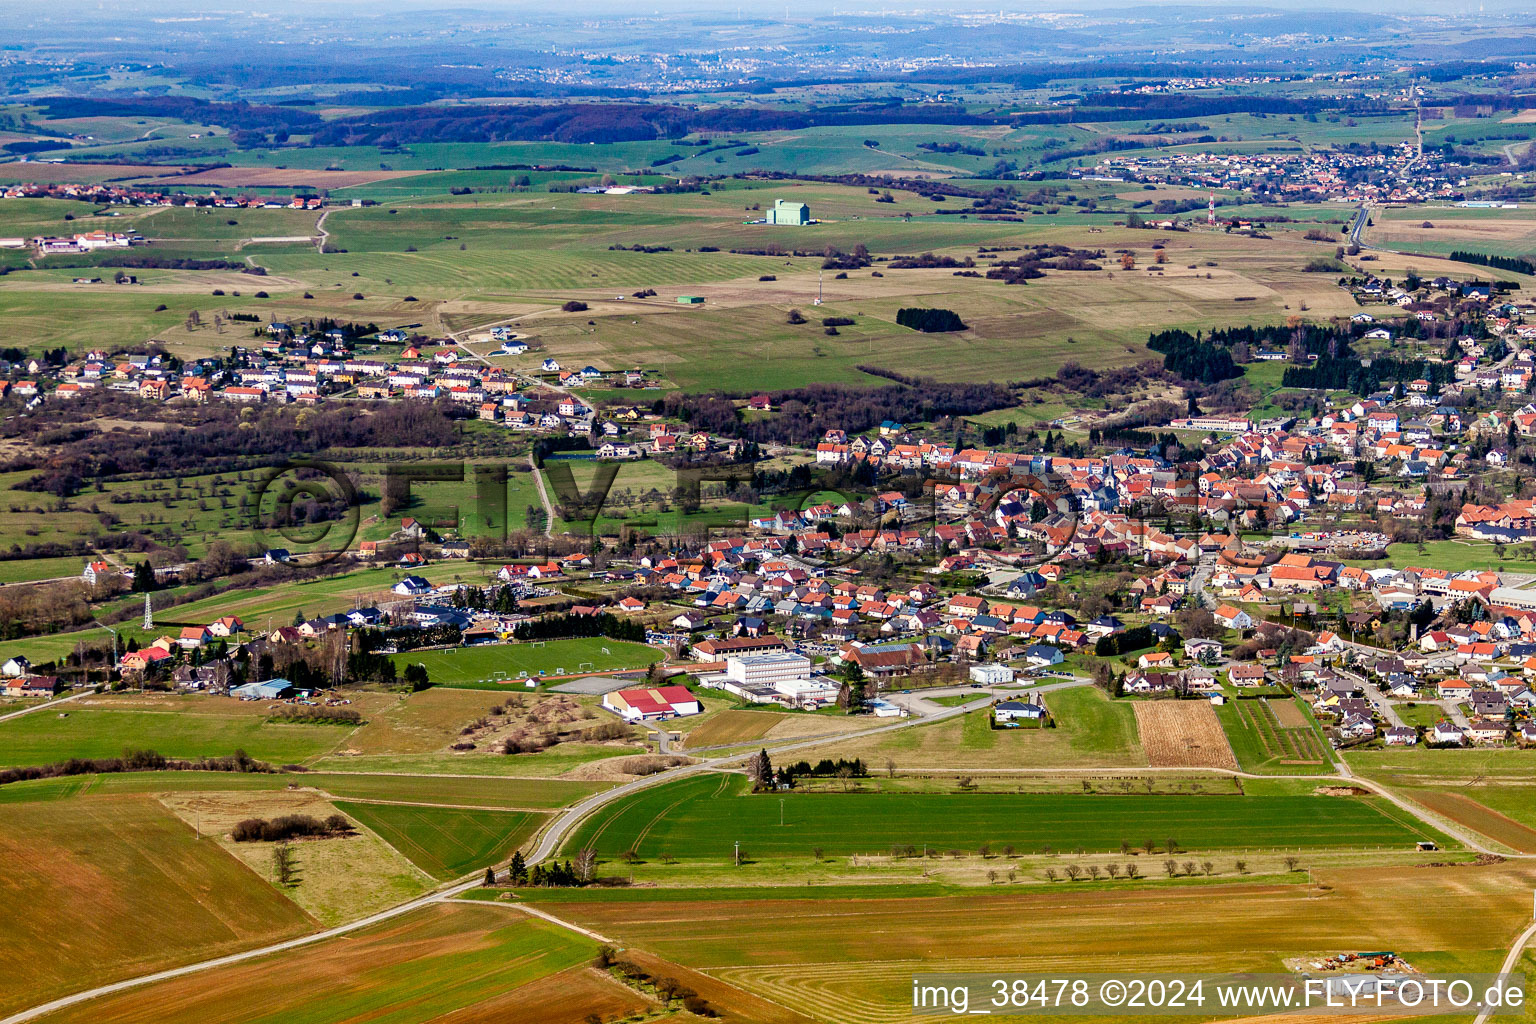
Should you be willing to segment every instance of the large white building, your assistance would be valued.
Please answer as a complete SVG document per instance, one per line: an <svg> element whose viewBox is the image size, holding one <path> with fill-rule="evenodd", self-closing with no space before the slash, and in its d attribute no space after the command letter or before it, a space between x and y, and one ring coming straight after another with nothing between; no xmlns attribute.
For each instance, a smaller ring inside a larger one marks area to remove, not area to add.
<svg viewBox="0 0 1536 1024"><path fill-rule="evenodd" d="M770 686L778 689L780 683L793 683L810 679L812 663L809 658L793 652L775 652L749 655L727 657L727 678L742 684Z"/></svg>
<svg viewBox="0 0 1536 1024"><path fill-rule="evenodd" d="M790 652L774 652L730 657L726 659L727 670L722 686L728 691L758 703L776 702L801 707L812 706L835 701L841 685L824 677L811 675L812 661L805 656Z"/></svg>
<svg viewBox="0 0 1536 1024"><path fill-rule="evenodd" d="M1010 666L995 664L972 665L969 670L970 681L985 685L993 685L1013 682L1015 677L1015 670Z"/></svg>

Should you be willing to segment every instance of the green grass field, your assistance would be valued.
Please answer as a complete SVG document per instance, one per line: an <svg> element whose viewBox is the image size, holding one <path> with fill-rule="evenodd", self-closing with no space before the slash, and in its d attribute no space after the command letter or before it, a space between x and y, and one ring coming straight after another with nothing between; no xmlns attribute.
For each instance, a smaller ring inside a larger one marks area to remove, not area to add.
<svg viewBox="0 0 1536 1024"><path fill-rule="evenodd" d="M535 643L496 644L462 648L406 652L392 657L399 671L412 664L424 664L434 684L449 686L480 683L500 678L510 682L522 676L559 675L643 668L664 658L664 653L645 644L601 638L579 638Z"/></svg>
<svg viewBox="0 0 1536 1024"><path fill-rule="evenodd" d="M534 812L516 812L337 801L336 806L365 825L433 877L444 881L503 862L537 830L545 816Z"/></svg>
<svg viewBox="0 0 1536 1024"><path fill-rule="evenodd" d="M1148 763L1139 738L1132 702L1107 699L1097 687L1082 686L1051 692L1044 697L1057 725L1050 729L991 729L986 712L974 711L948 720L841 742L831 736L825 745L796 754L813 762L822 757L861 757L875 770L892 760L902 769L982 770L992 768L1109 767L1143 767Z"/></svg>
<svg viewBox="0 0 1536 1024"><path fill-rule="evenodd" d="M208 699L186 698L186 705L159 710L138 710L127 704L120 708L86 707L75 701L58 712L41 711L0 723L0 765L29 765L49 763L73 757L96 758L119 756L126 749L151 749L169 757L188 758L228 756L242 749L253 758L279 764L303 762L327 752L343 741L352 728L347 726L273 723L255 710L238 708L233 700L215 705Z"/></svg>
<svg viewBox="0 0 1536 1024"><path fill-rule="evenodd" d="M833 855L887 852L893 844L973 851L981 844L1012 844L1034 851L1048 845L1058 850L1118 851L1122 840L1136 846L1149 839L1161 844L1171 837L1184 849L1345 848L1356 846L1409 846L1419 838L1433 838L1427 828L1392 814L1376 801L1302 796L1099 796L1008 794L903 794L839 793L748 795L743 777L702 776L652 788L602 808L565 843L567 852L591 845L610 858L635 848L646 859L666 854L681 860L729 861L737 840L752 858L805 856L816 846Z"/></svg>
<svg viewBox="0 0 1536 1024"><path fill-rule="evenodd" d="M608 787L608 783L516 778L464 778L400 775L311 772L300 774L278 774L184 771L153 771L102 775L80 775L18 782L0 786L0 803L62 800L95 794L172 793L178 792L276 790L293 786L312 787L337 798L372 801L391 801L484 808L537 809L562 807Z"/></svg>

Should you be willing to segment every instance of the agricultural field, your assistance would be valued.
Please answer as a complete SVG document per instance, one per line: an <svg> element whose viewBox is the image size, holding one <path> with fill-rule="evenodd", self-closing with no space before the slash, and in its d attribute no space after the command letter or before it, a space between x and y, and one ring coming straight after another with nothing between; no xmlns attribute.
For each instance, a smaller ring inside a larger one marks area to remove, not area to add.
<svg viewBox="0 0 1536 1024"><path fill-rule="evenodd" d="M1123 795L801 793L781 797L749 795L744 777L697 776L647 790L604 807L587 820L565 844L568 851L591 845L609 859L633 850L646 860L669 856L680 860L729 861L736 841L755 858L802 857L814 847L836 856L884 852L894 845L969 850L984 844L1105 851L1152 837L1159 843L1169 836L1188 849L1328 848L1358 846L1408 846L1431 831L1388 811L1376 800L1299 796L1141 796Z"/></svg>
<svg viewBox="0 0 1536 1024"><path fill-rule="evenodd" d="M234 842L230 834L238 822L249 819L269 820L293 813L324 820L337 813L339 805L312 790L282 791L197 791L160 795L160 802L200 835L215 841L322 925L331 926L382 910L418 896L431 889L435 881L381 835L365 826L345 835L310 838L288 844L292 857L292 871L286 884L275 874L274 843L261 841Z"/></svg>
<svg viewBox="0 0 1536 1024"><path fill-rule="evenodd" d="M665 660L665 653L645 644L599 637L486 645L442 650L412 651L393 656L398 670L403 671L407 665L422 664L435 684L445 686L501 683L509 690L522 677L557 676L644 668L653 663Z"/></svg>
<svg viewBox="0 0 1536 1024"><path fill-rule="evenodd" d="M1410 791L1409 797L1433 812L1523 854L1536 854L1536 829L1489 807L1478 797L1461 792L1421 789ZM1528 800L1531 794L1527 791L1518 794L1517 801Z"/></svg>
<svg viewBox="0 0 1536 1024"><path fill-rule="evenodd" d="M1421 746L1404 750L1388 748L1347 752L1344 757L1351 769L1374 780L1394 786L1435 788L1474 785L1494 788L1512 786L1512 792L1524 792L1523 787L1536 784L1536 758L1530 750L1504 748L1432 749Z"/></svg>
<svg viewBox="0 0 1536 1024"><path fill-rule="evenodd" d="M361 822L433 878L443 882L502 862L543 824L545 816L540 813L337 801L336 808Z"/></svg>
<svg viewBox="0 0 1536 1024"><path fill-rule="evenodd" d="M699 723L690 727L687 718L674 724L688 729L683 736L683 749L697 750L708 747L724 747L760 741L768 744L859 730L868 727L868 722L855 718L824 714L784 713L751 709L726 708L703 716Z"/></svg>
<svg viewBox="0 0 1536 1024"><path fill-rule="evenodd" d="M1207 700L1189 701L1139 701L1134 704L1138 730L1151 766L1237 768L1237 763L1213 706Z"/></svg>
<svg viewBox="0 0 1536 1024"><path fill-rule="evenodd" d="M956 770L993 768L1098 767L1144 767L1147 763L1137 732L1133 702L1108 700L1096 687L1082 686L1050 692L1045 699L1056 725L1049 729L992 729L986 711L975 711L947 720L882 734L840 741L829 740L827 745L796 752L796 757L814 762L823 757L860 757L873 768L883 769L892 761L902 770L932 768Z"/></svg>
<svg viewBox="0 0 1536 1024"><path fill-rule="evenodd" d="M1429 207L1372 209L1373 226L1367 229L1366 236L1371 243L1408 251L1440 255L1462 250L1505 256L1523 256L1536 251L1536 211L1527 204L1518 204L1516 209Z"/></svg>
<svg viewBox="0 0 1536 1024"><path fill-rule="evenodd" d="M1463 970L1495 970L1511 936L1528 922L1528 906L1513 895L1528 895L1536 873L1528 863L1412 870L1348 867L1314 870L1315 886L1260 881L1189 887L1133 887L1059 882L1047 889L978 891L903 898L879 890L771 893L760 888L744 899L700 888L678 900L630 892L614 900L597 893L561 897L555 909L561 916L786 1006L815 1007L818 1016L854 1024L894 1021L910 1016L913 971L1023 971L1080 970L1083 963L1134 965L1134 970L1166 973L1197 970L1280 971L1285 958L1335 949L1394 949L1417 964L1416 952L1457 951L1448 961Z"/></svg>
<svg viewBox="0 0 1536 1024"><path fill-rule="evenodd" d="M117 757L126 749L151 750L176 758L223 757L242 749L253 758L279 764L305 762L338 747L354 727L345 725L284 723L268 720L267 704L196 695L166 696L121 694L74 700L57 712L34 713L0 723L0 766L45 764L73 757L90 758Z"/></svg>
<svg viewBox="0 0 1536 1024"><path fill-rule="evenodd" d="M1332 756L1320 730L1290 698L1291 707L1280 708L1287 698L1233 699L1216 711L1238 762L1244 770L1261 774L1329 774L1334 770Z"/></svg>
<svg viewBox="0 0 1536 1024"><path fill-rule="evenodd" d="M96 794L180 794L210 791L223 793L296 789L313 790L337 799L513 810L546 810L565 806L607 788L607 782L505 777L453 777L330 772L280 773L240 773L193 771L149 771L118 774L77 775L10 783L0 788L0 803L71 799Z"/></svg>
<svg viewBox="0 0 1536 1024"><path fill-rule="evenodd" d="M587 966L598 943L503 906L459 904L438 904L360 932L263 959L123 992L39 1018L51 1024L149 1018L169 1024L335 1024L362 1019L399 1022L428 1020L579 1024L588 1013L619 1016L645 1012L653 1006L647 998Z"/></svg>
<svg viewBox="0 0 1536 1024"><path fill-rule="evenodd" d="M0 940L10 949L56 950L59 955L23 957L7 969L8 983L0 988L0 1013L16 1010L77 989L297 936L313 929L314 920L210 838L197 839L193 828L146 795L0 804L0 851L9 867L0 880L0 900L8 909L0 918Z"/></svg>
<svg viewBox="0 0 1536 1024"><path fill-rule="evenodd" d="M728 709L718 713L689 731L686 738L686 745L694 749L712 746L724 746L762 739L774 728L790 716L786 714L746 710Z"/></svg>
<svg viewBox="0 0 1536 1024"><path fill-rule="evenodd" d="M1284 237L1267 240L1192 231L1169 239L1114 225L1115 214L1043 213L1017 225L935 215L927 199L897 189L892 204L873 204L863 189L787 180L692 195L581 195L536 193L404 199L394 206L335 210L325 222L341 252L321 253L308 246L248 245L251 237L297 237L314 233L312 212L155 210L142 225L166 251L252 257L269 272L261 279L230 271L143 271L136 287L73 285L69 271L12 275L0 282L0 309L16 345L70 344L89 330L94 343L128 344L152 336L184 356L225 350L231 336L185 326L189 310L225 309L279 319L324 315L450 330L455 322L513 320L543 355L604 368L654 367L685 389L784 387L816 381L868 383L858 365L882 362L946 379L1021 379L1072 361L1106 367L1143 361L1146 333L1167 326L1209 328L1234 322L1279 322L1302 302L1318 317L1347 312L1354 302L1331 282L1299 270L1316 248ZM1134 271L1054 272L1024 288L938 270L857 270L840 279L818 274L816 259L730 253L773 246L818 253L827 246L867 245L877 256L933 252L974 258L977 246L1039 243L1141 251L1148 263ZM955 336L922 336L893 325L895 309L914 300L957 310L970 327ZM805 199L822 222L791 231L743 223L753 212L742 207L779 198ZM820 288L826 303L820 314L852 317L857 323L832 339L814 322L794 329L784 321L789 308L811 306ZM63 323L49 314L58 294L67 294L78 315ZM747 383L736 355L746 347L761 354ZM558 305L573 297L593 307L583 315L560 313ZM703 308L680 308L674 301L679 293L704 296ZM1166 243L1167 265L1151 267L1149 246ZM614 301L642 287L658 290L655 299ZM647 253L608 248L638 243L671 250ZM209 302L213 286L226 294Z"/></svg>

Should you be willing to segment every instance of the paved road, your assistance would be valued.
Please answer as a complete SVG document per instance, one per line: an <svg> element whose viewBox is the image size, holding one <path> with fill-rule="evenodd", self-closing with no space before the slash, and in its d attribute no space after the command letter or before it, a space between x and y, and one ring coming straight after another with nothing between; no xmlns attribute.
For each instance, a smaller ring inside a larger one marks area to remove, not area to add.
<svg viewBox="0 0 1536 1024"><path fill-rule="evenodd" d="M30 713L54 708L60 705L95 693L93 688L72 693L68 696L38 704L5 714L0 716L0 723Z"/></svg>

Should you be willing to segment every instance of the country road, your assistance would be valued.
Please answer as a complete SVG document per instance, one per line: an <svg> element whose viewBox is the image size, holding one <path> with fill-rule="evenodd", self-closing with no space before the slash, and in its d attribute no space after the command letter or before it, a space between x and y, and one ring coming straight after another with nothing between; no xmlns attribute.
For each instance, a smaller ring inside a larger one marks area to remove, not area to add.
<svg viewBox="0 0 1536 1024"><path fill-rule="evenodd" d="M21 1024L53 1011L139 986L263 957L353 932L458 896L483 884L479 872L443 889L353 921L301 937L246 951L89 989L23 1010L1 1020L0 1024ZM541 832L527 861L530 865L553 857L586 818L605 805L639 791L698 773L723 770L742 763L751 753L736 753L702 760L691 765L640 778L586 798L556 815ZM1382 797L1406 813L1454 838L1481 855L1496 853L1451 822L1400 797L1371 780L1355 777L1341 761L1339 775L1262 775L1231 769L1201 768L1198 772L1258 780L1305 780L1321 785L1342 780ZM766 747L772 756L945 720L979 709L977 700L921 718L911 718L848 733L801 738ZM1536 934L1536 925L1521 936L1506 962L1506 968L1517 958L1519 949ZM1138 772L1190 772L1190 768L1138 768ZM1502 853L1506 859L1536 859L1536 854ZM1050 688L1084 685L1080 680L1062 680ZM1026 769L1032 771L1063 773L1072 769ZM568 924L549 915L552 922L569 928Z"/></svg>
<svg viewBox="0 0 1536 1024"><path fill-rule="evenodd" d="M1499 974L1508 974L1512 972L1525 948L1536 936L1536 923L1533 923L1517 937L1499 969ZM1496 1011L1496 1007L1484 1007L1475 1018L1473 1024L1484 1024Z"/></svg>
<svg viewBox="0 0 1536 1024"><path fill-rule="evenodd" d="M92 695L97 691L93 688L75 692L65 697L48 701L5 714L0 716L0 722L16 718L27 714L50 709L85 696Z"/></svg>

